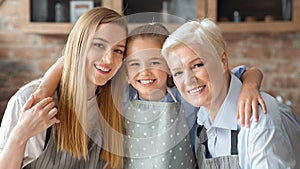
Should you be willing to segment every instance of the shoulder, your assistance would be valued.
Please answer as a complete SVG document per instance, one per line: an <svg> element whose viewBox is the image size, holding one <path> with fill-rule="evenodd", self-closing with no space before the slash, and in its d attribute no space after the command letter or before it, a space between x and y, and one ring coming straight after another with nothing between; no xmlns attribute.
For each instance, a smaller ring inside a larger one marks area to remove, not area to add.
<svg viewBox="0 0 300 169"><path fill-rule="evenodd" d="M264 101L266 106L267 112L266 114L263 113L261 107L259 107L259 115L258 122L254 122L253 116L251 119L251 125L250 127L253 131L257 130L274 129L278 129L282 126L281 125L283 118L281 114L281 110L279 104L279 103L275 98L264 92L260 92L261 96Z"/></svg>
<svg viewBox="0 0 300 169"><path fill-rule="evenodd" d="M38 87L41 81L39 80L41 79L36 79L38 80L34 80L21 87L14 95L13 97L19 98L20 99L24 99L25 97L26 101L30 96Z"/></svg>
<svg viewBox="0 0 300 169"><path fill-rule="evenodd" d="M22 107L30 96L36 89L40 83L40 80L35 80L27 84L22 87L12 96L8 102L7 107L5 111L5 112L4 116L8 114L15 114L19 113L19 109L20 111Z"/></svg>

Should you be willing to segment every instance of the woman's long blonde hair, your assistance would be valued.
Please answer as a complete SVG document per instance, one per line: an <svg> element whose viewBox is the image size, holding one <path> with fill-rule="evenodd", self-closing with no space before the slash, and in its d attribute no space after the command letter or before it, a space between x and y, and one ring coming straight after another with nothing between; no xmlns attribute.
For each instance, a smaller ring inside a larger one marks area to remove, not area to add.
<svg viewBox="0 0 300 169"><path fill-rule="evenodd" d="M128 32L126 20L121 15L114 11L103 7L95 7L81 16L74 26L68 38L65 49L64 54L65 59L63 72L59 95L58 114L58 119L60 119L61 123L55 126L52 134L57 142L57 151L65 150L76 156L74 157L88 159L88 137L84 129L86 126L87 102L87 92L86 61L87 54L98 25L105 23L110 23L117 24L122 27ZM122 135L123 131L123 126L122 117L114 105L111 93L110 81L101 87L101 93L98 97L98 102L103 118L109 125L112 128ZM101 151L101 157L109 162L111 168L123 168L123 139L119 137L115 138L113 133L109 133L107 129L102 129L103 134L104 150ZM111 148L115 149L112 151L107 151Z"/></svg>

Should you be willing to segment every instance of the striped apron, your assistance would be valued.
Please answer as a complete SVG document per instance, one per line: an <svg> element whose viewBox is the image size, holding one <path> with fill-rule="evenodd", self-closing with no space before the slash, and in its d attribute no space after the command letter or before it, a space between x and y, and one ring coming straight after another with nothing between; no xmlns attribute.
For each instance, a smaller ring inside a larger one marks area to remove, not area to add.
<svg viewBox="0 0 300 169"><path fill-rule="evenodd" d="M39 157L35 160L23 168L26 169L97 169L101 169L105 167L106 165L106 161L100 159L100 155L101 149L98 145L93 142L89 145L88 157L87 161L82 158L78 159L78 158L72 156L69 152L63 151L61 151L57 152L56 147L54 140L50 137L49 141L45 149Z"/></svg>
<svg viewBox="0 0 300 169"><path fill-rule="evenodd" d="M197 131L198 141L199 147L197 151L197 160L199 168L200 169L240 169L239 164L237 146L237 140L238 132L233 130L231 130L231 155L226 156L222 156L214 158L212 158L208 150L208 143L205 126L200 125L202 126L198 126Z"/></svg>

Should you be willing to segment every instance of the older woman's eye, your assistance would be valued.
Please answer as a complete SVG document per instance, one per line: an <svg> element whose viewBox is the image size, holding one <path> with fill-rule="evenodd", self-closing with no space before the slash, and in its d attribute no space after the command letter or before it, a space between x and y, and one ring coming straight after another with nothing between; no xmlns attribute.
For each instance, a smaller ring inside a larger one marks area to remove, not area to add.
<svg viewBox="0 0 300 169"><path fill-rule="evenodd" d="M202 63L196 63L198 64L194 64L193 67L194 68L198 68L204 66L204 64Z"/></svg>
<svg viewBox="0 0 300 169"><path fill-rule="evenodd" d="M178 72L174 72L172 76L175 77L176 77L182 74L184 72L179 71Z"/></svg>

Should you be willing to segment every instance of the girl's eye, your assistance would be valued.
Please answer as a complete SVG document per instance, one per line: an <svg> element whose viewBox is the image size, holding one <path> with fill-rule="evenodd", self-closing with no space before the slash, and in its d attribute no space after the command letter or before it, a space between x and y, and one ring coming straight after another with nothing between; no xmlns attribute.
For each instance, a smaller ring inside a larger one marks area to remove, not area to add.
<svg viewBox="0 0 300 169"><path fill-rule="evenodd" d="M122 54L123 56L124 52L125 51L118 49L114 50L114 52L116 52L118 54Z"/></svg>
<svg viewBox="0 0 300 169"><path fill-rule="evenodd" d="M151 65L159 65L161 63L157 61L153 61L152 63L151 61Z"/></svg>
<svg viewBox="0 0 300 169"><path fill-rule="evenodd" d="M139 63L131 63L128 65L134 67L135 66L139 66Z"/></svg>
<svg viewBox="0 0 300 169"><path fill-rule="evenodd" d="M193 68L198 68L204 66L204 64L202 63L197 63L199 64L195 64L194 63Z"/></svg>

